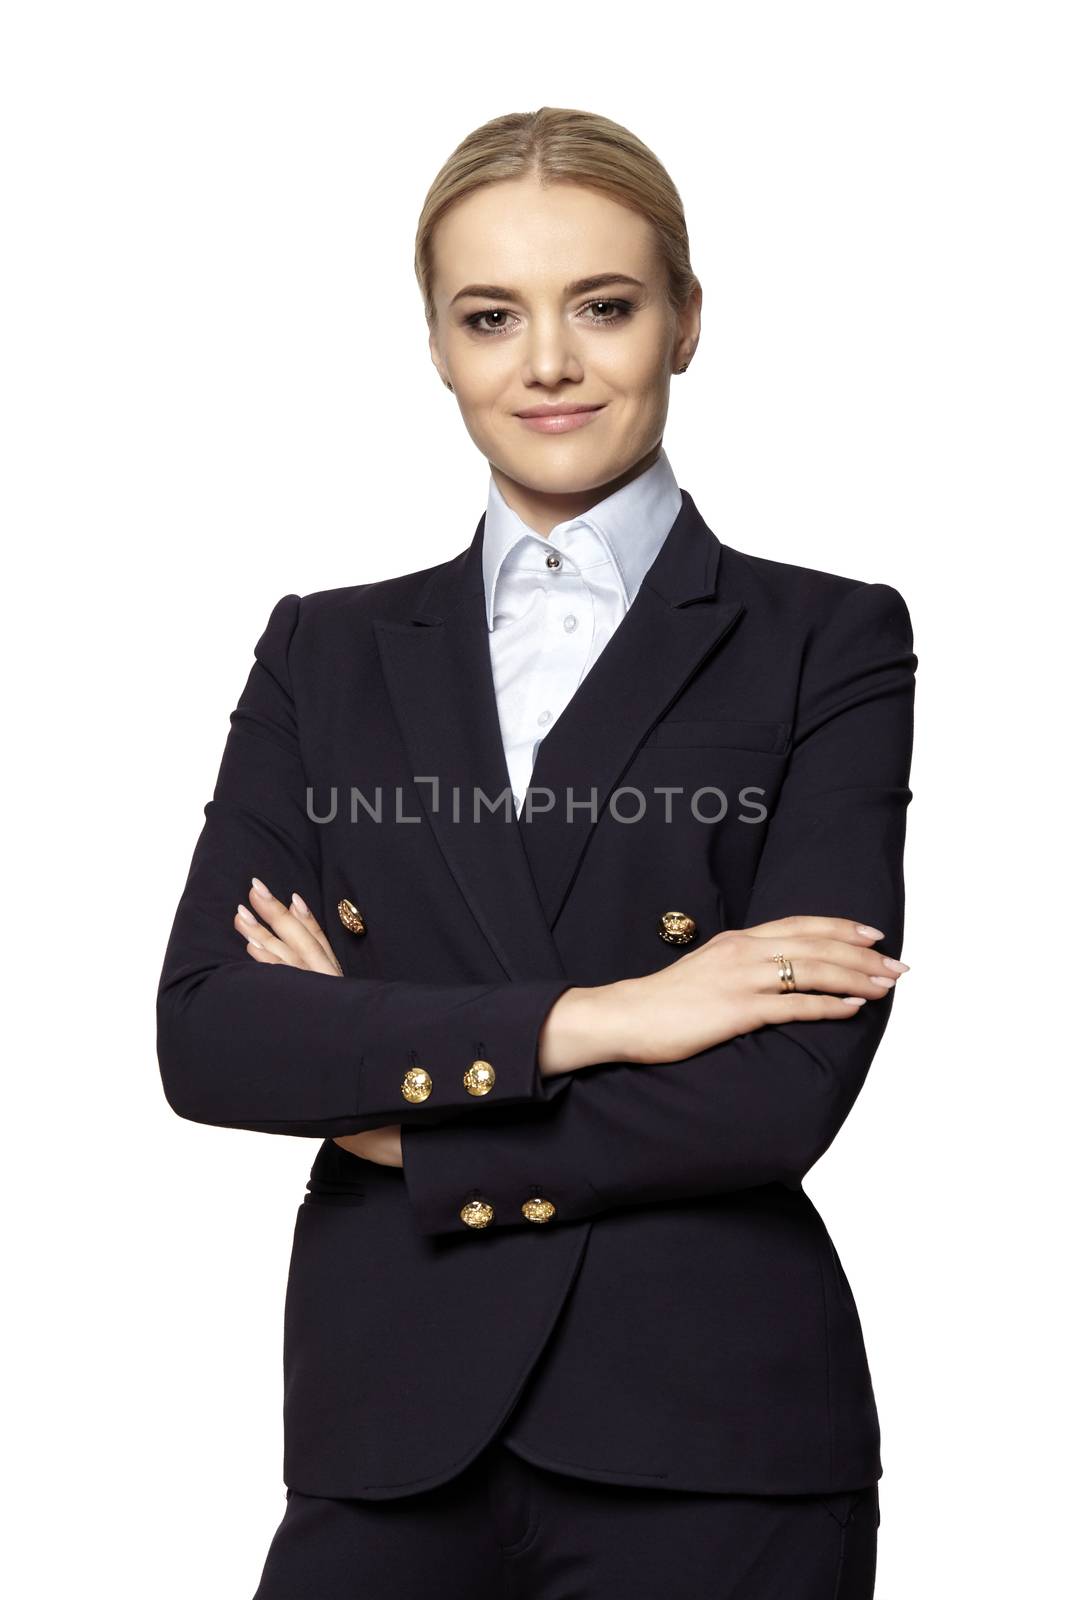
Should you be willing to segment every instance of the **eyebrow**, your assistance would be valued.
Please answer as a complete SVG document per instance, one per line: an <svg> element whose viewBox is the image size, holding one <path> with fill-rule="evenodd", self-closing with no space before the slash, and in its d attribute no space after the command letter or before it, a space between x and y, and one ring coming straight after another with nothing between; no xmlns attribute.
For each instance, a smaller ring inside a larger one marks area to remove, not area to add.
<svg viewBox="0 0 1066 1600"><path fill-rule="evenodd" d="M564 292L566 297L617 284L625 284L644 289L645 285L641 280L622 273L604 273L572 281L566 286ZM516 300L521 297L512 289L490 284L472 284L464 287L454 295L449 304L453 305L462 298L467 297L508 300Z"/></svg>

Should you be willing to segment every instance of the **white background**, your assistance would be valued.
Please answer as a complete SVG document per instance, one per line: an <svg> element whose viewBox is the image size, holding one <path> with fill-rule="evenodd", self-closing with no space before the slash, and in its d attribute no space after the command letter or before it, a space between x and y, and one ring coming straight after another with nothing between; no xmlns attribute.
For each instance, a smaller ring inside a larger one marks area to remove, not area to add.
<svg viewBox="0 0 1066 1600"><path fill-rule="evenodd" d="M316 1143L183 1123L164 1102L154 1052L154 992L167 934L252 650L278 597L397 574L459 553L483 510L488 471L430 363L411 256L423 193L455 143L487 117L549 103L598 111L632 127L662 159L683 193L705 302L701 348L675 389L665 443L675 471L721 540L747 552L891 584L909 601L920 665L907 861L907 974L870 1078L842 1134L806 1183L842 1255L862 1316L883 1428L878 1600L1048 1593L1060 1574L1062 1328L1052 1307L1061 1256L1062 827L1053 775L1061 749L1063 331L1061 52L1055 6L916 3L431 10L359 17L351 4L54 4L9 8L0 41L5 718L8 958L5 963L5 1553L19 1600L97 1590L119 1600L250 1597L281 1513L282 1306L293 1220Z"/></svg>

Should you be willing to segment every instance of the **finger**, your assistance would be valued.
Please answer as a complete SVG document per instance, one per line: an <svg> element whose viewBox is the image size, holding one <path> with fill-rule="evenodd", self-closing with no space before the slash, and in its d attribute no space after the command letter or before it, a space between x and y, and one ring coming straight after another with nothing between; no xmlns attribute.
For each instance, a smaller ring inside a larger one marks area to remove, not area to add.
<svg viewBox="0 0 1066 1600"><path fill-rule="evenodd" d="M260 964L289 964L283 958L273 954L261 945L248 942L247 953Z"/></svg>
<svg viewBox="0 0 1066 1600"><path fill-rule="evenodd" d="M858 996L865 998L882 998L895 984L896 978L888 974L870 974L850 964L835 963L814 958L788 956L797 991L823 991L830 994ZM781 987L779 962L768 959L760 965L756 988L763 993L790 993Z"/></svg>
<svg viewBox="0 0 1066 1600"><path fill-rule="evenodd" d="M908 964L874 949L847 944L839 940L829 939L823 940L816 939L806 941L810 954L817 958L853 968L869 975L890 975L895 979L911 969Z"/></svg>
<svg viewBox="0 0 1066 1600"><path fill-rule="evenodd" d="M765 997L759 1004L765 1022L772 1024L844 1018L858 1014L867 1002L866 997L811 994L798 992Z"/></svg>
<svg viewBox="0 0 1066 1600"><path fill-rule="evenodd" d="M301 958L298 964L321 971L322 951L316 940L300 918L271 893L268 887L256 878L252 878L249 894L252 907L256 914L269 925L275 935Z"/></svg>
<svg viewBox="0 0 1066 1600"><path fill-rule="evenodd" d="M775 938L808 936L838 939L852 944L867 945L885 937L884 932L864 923L843 918L795 914L753 926L743 931L760 936Z"/></svg>
<svg viewBox="0 0 1066 1600"><path fill-rule="evenodd" d="M331 952L324 951L309 929L303 928L302 921L290 908L285 908L257 879L253 879L253 893L256 899L263 899L263 891L276 908L272 919L278 931L267 936L259 935L263 943L289 965L299 969L320 972L326 975L341 975L341 970ZM273 916L269 907L264 907L263 914L269 917Z"/></svg>
<svg viewBox="0 0 1066 1600"><path fill-rule="evenodd" d="M272 960L289 965L301 966L302 962L294 951L289 948L268 929L256 920L246 906L240 904L233 920L233 926L248 940L248 953L254 955L257 951L262 951L271 956Z"/></svg>
<svg viewBox="0 0 1066 1600"><path fill-rule="evenodd" d="M290 908L310 931L337 972L341 972L340 964L327 937L310 908L300 895L294 891L291 900Z"/></svg>
<svg viewBox="0 0 1066 1600"><path fill-rule="evenodd" d="M365 1131L360 1133L341 1136L333 1136L334 1143L351 1154L363 1158L363 1153L366 1144Z"/></svg>
<svg viewBox="0 0 1066 1600"><path fill-rule="evenodd" d="M849 944L840 940L790 936L787 941L759 936L754 942L760 947L763 959L770 961L779 954L785 954L791 962L797 983L799 966L809 975L813 964L831 964L867 978L889 978L893 981L910 969L907 964L867 947ZM803 987L812 987L808 981ZM879 987L889 987L886 982Z"/></svg>

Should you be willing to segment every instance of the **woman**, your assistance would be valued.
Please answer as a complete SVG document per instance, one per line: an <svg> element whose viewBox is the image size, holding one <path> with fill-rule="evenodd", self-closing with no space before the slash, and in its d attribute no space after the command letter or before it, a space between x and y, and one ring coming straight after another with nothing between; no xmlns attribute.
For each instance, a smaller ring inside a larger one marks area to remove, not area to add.
<svg viewBox="0 0 1066 1600"><path fill-rule="evenodd" d="M202 1122L322 1139L296 1219L284 1324L286 1512L267 1556L257 1600L518 1595L828 1600L872 1594L878 1518L879 1427L859 1321L842 1265L801 1181L846 1119L886 1026L899 962L915 660L907 608L894 588L744 554L720 542L676 481L662 446L671 378L691 365L701 308L680 199L656 157L625 128L584 112L548 108L494 120L464 139L433 183L420 220L415 258L435 366L490 467L487 507L467 550L419 573L278 602L258 643L175 920L159 990L159 1060L166 1095L177 1114Z"/></svg>

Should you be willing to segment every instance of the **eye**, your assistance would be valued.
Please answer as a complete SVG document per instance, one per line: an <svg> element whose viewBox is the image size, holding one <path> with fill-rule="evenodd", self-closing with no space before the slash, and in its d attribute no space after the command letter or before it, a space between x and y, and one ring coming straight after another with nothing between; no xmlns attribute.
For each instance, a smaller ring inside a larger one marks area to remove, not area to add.
<svg viewBox="0 0 1066 1600"><path fill-rule="evenodd" d="M625 299L597 299L587 302L581 309L581 314L592 309L597 314L584 320L590 320L594 326L601 327L611 326L628 319L633 311L633 302ZM492 337L508 331L506 320L487 326L482 325L486 319L497 318L506 319L513 315L500 308L491 308L466 316L462 324L477 335Z"/></svg>
<svg viewBox="0 0 1066 1600"><path fill-rule="evenodd" d="M633 302L622 299L600 299L588 302L584 309L604 307L612 308L612 314L608 316L597 316L592 319L596 325L606 325L625 320L633 311Z"/></svg>
<svg viewBox="0 0 1066 1600"><path fill-rule="evenodd" d="M506 331L505 326L498 324L488 328L479 326L483 318L504 317L511 315L499 308L494 308L489 310L478 312L464 318L464 326L468 327L477 334L486 335L494 335L500 332Z"/></svg>

